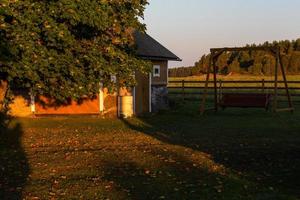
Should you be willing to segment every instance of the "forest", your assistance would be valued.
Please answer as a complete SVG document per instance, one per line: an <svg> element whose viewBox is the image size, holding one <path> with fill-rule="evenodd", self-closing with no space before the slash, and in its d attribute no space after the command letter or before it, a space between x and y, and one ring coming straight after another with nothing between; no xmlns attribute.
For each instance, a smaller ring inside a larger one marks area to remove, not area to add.
<svg viewBox="0 0 300 200"><path fill-rule="evenodd" d="M276 60L274 56L267 52L263 51L245 51L243 52L225 52L221 54L216 62L218 69L218 73L225 75L232 73L242 74L259 75L270 75L274 74L274 68ZM281 49L281 54L284 66L286 70L287 74L300 74L300 37L299 39L290 41L289 40L281 41L275 41L271 43L267 42L258 45L254 44L250 45L246 45L246 47L257 47L266 46L279 45ZM182 77L195 76L203 74L207 69L210 57L210 53L202 56L199 61L194 64L194 66L186 67L171 68L169 71L169 77Z"/></svg>

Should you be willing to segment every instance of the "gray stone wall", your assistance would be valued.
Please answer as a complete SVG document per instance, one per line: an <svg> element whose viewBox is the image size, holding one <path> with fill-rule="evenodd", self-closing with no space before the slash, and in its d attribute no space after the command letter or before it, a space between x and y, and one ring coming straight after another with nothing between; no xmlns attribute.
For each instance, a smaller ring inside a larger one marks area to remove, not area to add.
<svg viewBox="0 0 300 200"><path fill-rule="evenodd" d="M165 110L169 108L168 91L167 86L152 86L151 94L152 106L152 112L158 112L160 110Z"/></svg>

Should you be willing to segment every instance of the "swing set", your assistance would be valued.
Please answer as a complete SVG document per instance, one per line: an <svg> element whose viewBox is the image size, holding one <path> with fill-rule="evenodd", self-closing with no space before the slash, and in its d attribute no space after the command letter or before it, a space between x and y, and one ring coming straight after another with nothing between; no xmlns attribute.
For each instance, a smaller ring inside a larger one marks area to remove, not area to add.
<svg viewBox="0 0 300 200"><path fill-rule="evenodd" d="M246 108L264 108L268 110L270 103L273 102L273 112L279 112L288 111L292 112L295 110L293 104L288 86L287 79L280 52L280 48L277 44L276 46L262 47L245 47L241 48L237 47L233 48L214 48L210 49L211 55L207 71L205 86L200 110L202 114L209 110L213 110L216 112L221 108L233 107ZM221 54L225 52L241 52L243 51L264 51L269 53L275 57L276 61L275 67L274 90L272 94L268 93L257 93L259 92L251 93L222 93L222 83L218 89L217 78L217 69L216 62ZM278 85L279 67L281 72L283 80L284 86L285 91L289 106L286 108L278 108L278 92L279 88ZM208 94L208 89L210 76L211 72L211 68L213 68L214 108L206 108L206 102Z"/></svg>

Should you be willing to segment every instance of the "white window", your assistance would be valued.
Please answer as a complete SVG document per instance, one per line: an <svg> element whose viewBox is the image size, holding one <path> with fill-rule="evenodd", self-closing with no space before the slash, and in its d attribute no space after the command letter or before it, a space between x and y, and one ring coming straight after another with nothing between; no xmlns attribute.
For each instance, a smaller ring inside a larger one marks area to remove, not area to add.
<svg viewBox="0 0 300 200"><path fill-rule="evenodd" d="M153 68L153 77L160 77L160 65L154 65Z"/></svg>

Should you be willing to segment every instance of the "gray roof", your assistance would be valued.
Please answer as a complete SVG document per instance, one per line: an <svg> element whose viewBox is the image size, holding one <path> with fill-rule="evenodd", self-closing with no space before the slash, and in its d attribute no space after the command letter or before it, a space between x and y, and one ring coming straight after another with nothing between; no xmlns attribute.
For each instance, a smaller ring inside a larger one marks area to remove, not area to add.
<svg viewBox="0 0 300 200"><path fill-rule="evenodd" d="M150 36L148 34L137 31L135 31L134 34L135 41L137 48L137 55L140 57L144 59L153 60L168 60L181 61L181 59L154 39Z"/></svg>

